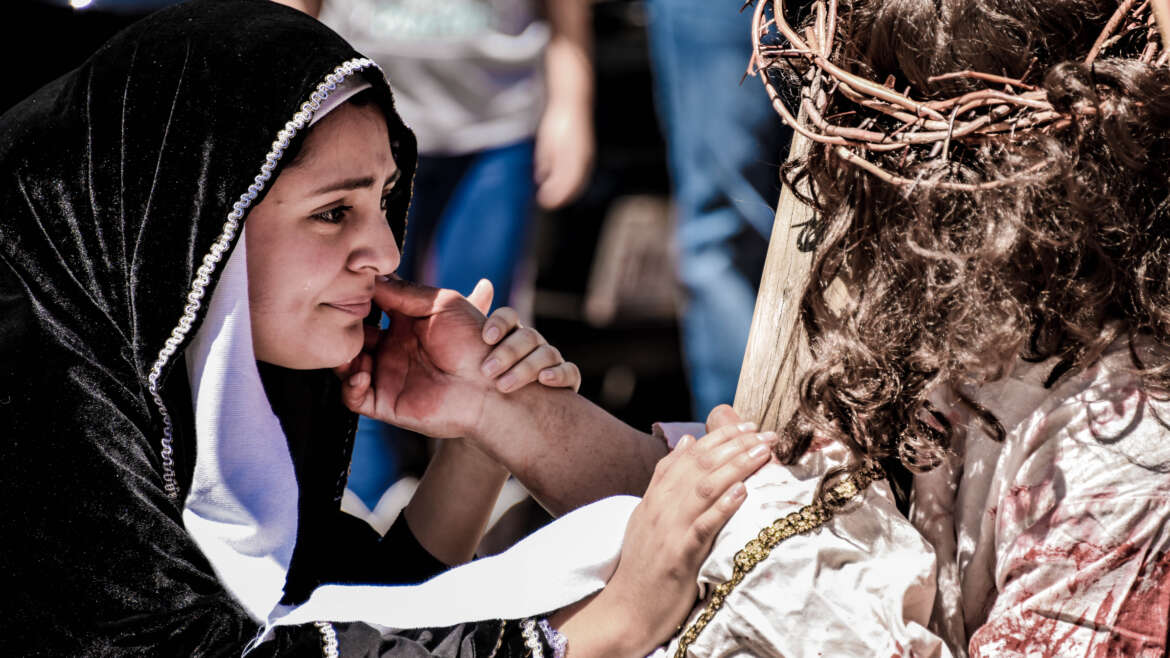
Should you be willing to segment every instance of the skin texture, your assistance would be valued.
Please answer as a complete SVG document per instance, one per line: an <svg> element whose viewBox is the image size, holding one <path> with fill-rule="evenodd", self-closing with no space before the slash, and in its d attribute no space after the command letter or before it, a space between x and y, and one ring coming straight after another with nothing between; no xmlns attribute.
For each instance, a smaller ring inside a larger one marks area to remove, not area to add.
<svg viewBox="0 0 1170 658"><path fill-rule="evenodd" d="M295 369L333 368L354 358L362 347L365 335L362 320L369 311L376 280L393 273L401 258L386 218L384 200L397 183L398 171L391 152L385 121L377 107L342 105L312 128L296 161L277 178L265 199L250 213L247 223L249 290L254 346L259 360ZM496 347L486 355L481 372L503 393L539 379L546 386L578 389L581 373L535 330L521 326L516 311L502 306L488 319L481 334L483 344ZM481 314L490 306L493 293L490 282L483 279L469 298Z"/></svg>
<svg viewBox="0 0 1170 658"><path fill-rule="evenodd" d="M401 258L386 217L384 200L397 181L398 170L391 153L386 123L377 107L344 104L325 117L308 133L300 158L277 178L265 199L250 213L246 226L250 307L255 351L259 360L296 369L328 368L352 359L363 348L363 319L369 312L376 277L392 274Z"/></svg>

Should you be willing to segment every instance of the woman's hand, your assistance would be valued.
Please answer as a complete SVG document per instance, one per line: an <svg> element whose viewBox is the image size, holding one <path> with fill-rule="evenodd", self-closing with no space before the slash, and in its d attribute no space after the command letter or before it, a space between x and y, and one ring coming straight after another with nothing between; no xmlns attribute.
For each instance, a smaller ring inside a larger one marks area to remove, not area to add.
<svg viewBox="0 0 1170 658"><path fill-rule="evenodd" d="M505 378L511 392L534 380L543 372L552 371L550 386L575 387L579 380L576 367L563 362L558 353L550 347L538 333L527 329L505 330L518 324L494 313L492 323L486 325L482 310L490 307L492 288L485 280L466 298L451 290L441 290L394 279L378 281L373 300L390 316L390 327L385 330L367 326L364 349L349 363L335 371L342 380L342 400L352 411L437 438L463 437L479 420L487 394L498 393ZM487 330L497 328L503 338L497 348L489 353ZM495 357L501 380L484 375L484 365Z"/></svg>
<svg viewBox="0 0 1170 658"><path fill-rule="evenodd" d="M485 343L496 346L483 361L481 369L484 375L495 380L497 391L509 393L535 381L552 388L567 388L578 391L581 381L580 371L575 364L565 361L559 351L548 343L540 333L530 327L522 326L516 311L509 307L500 307L489 316L483 328L482 336ZM476 292L485 284L490 291L491 284L483 279L469 298L481 311L490 306L490 296L486 307L478 305L475 300Z"/></svg>
<svg viewBox="0 0 1170 658"><path fill-rule="evenodd" d="M775 432L757 433L755 424L745 423L720 428L699 440L686 435L671 454L659 461L647 492L628 524L618 568L606 587L596 596L554 615L551 622L567 637L574 656L643 656L670 637L694 605L697 593L696 575L718 532L746 498L743 480L769 460L771 447L777 439Z"/></svg>

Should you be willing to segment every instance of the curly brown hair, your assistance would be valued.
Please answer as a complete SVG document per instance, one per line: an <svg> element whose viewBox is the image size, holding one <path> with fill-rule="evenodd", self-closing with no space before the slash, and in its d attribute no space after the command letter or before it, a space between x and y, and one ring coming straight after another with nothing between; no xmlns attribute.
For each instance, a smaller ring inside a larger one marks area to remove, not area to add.
<svg viewBox="0 0 1170 658"><path fill-rule="evenodd" d="M1113 340L1148 335L1154 348L1170 353L1170 69L1137 59L1148 35L1121 35L1089 66L1082 62L1118 4L1099 0L840 0L834 64L930 101L986 88L986 82L962 77L930 78L957 71L981 71L1018 79L1044 90L1051 105L1073 118L1044 130L1024 131L1007 139L955 141L940 158L900 150L867 153L868 160L906 179L980 183L1014 177L1013 183L993 189L963 189L891 184L847 163L832 146L814 144L806 157L785 166L785 180L816 209L814 270L802 299L802 318L814 358L802 381L798 409L788 425L787 461L802 455L814 435L840 440L864 457L899 461L912 471L930 470L949 449L953 429L927 399L936 388L949 389L975 412L993 437L1005 434L995 417L962 392L1002 377L1017 359L1057 359L1047 385L1092 363ZM1170 390L1169 361L1143 362L1132 348L1134 366L1150 393L1163 396ZM826 116L865 110L836 96L823 111ZM830 303L829 284L838 277L847 283L845 300ZM883 116L875 112L868 125L881 125Z"/></svg>

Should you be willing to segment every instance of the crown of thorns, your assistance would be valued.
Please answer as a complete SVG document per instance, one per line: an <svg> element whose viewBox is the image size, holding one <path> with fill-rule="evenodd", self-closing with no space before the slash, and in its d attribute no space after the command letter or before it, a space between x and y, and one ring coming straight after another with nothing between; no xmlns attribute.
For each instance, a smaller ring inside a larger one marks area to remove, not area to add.
<svg viewBox="0 0 1170 658"><path fill-rule="evenodd" d="M832 147L839 158L889 183L910 186L928 186L961 191L984 190L1009 185L1043 167L1043 162L1004 178L975 183L907 178L884 168L865 156L870 153L916 150L924 160L949 157L953 143L1009 139L1028 131L1051 131L1067 125L1074 119L1071 112L1054 109L1043 90L1021 80L992 73L966 70L933 76L929 82L963 78L981 81L987 87L949 98L921 101L894 89L892 78L885 85L849 72L831 60L835 47L838 0L816 0L811 6L813 19L802 34L786 21L785 0L759 0L755 6L752 25L753 55L748 72L761 78L774 108L786 124L811 141ZM1164 66L1170 54L1161 44L1170 42L1165 32L1170 30L1170 0L1122 0L1083 60L1088 66L1105 50L1141 30L1146 38L1138 60ZM790 109L768 73L772 69L793 70L793 59L806 65L795 111ZM824 115L831 98L838 95L867 110ZM765 15L770 4L771 18ZM1165 31L1159 39L1159 26Z"/></svg>

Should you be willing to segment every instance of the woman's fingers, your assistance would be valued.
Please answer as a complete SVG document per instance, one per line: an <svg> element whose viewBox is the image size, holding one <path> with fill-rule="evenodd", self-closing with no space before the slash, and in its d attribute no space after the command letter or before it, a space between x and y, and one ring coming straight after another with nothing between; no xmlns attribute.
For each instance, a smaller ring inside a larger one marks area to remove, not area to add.
<svg viewBox="0 0 1170 658"><path fill-rule="evenodd" d="M692 524L692 540L702 554L706 554L718 533L743 503L746 498L746 488L742 481L736 481L724 491L717 501L702 512Z"/></svg>
<svg viewBox="0 0 1170 658"><path fill-rule="evenodd" d="M677 484L673 487L666 485L665 489L678 491L673 496L679 511L693 519L690 523L696 538L707 539L715 536L707 531L713 527L718 530L734 508L724 516L722 512L710 514L711 509L719 507L722 500L732 489L768 461L778 436L774 432L734 431L731 436L720 436L725 430L678 447L671 455L677 455L674 460L663 464L665 471L662 477ZM720 520L717 525L712 526L712 519Z"/></svg>
<svg viewBox="0 0 1170 658"><path fill-rule="evenodd" d="M490 352L482 363L481 370L485 376L494 378L510 370L538 347L545 344L542 336L532 328L522 327L513 331ZM543 368L553 365L563 360L559 358L555 361L541 363Z"/></svg>
<svg viewBox="0 0 1170 658"><path fill-rule="evenodd" d="M742 434L712 449L703 450L701 439L696 445L696 449L690 451L691 462L687 469L693 471L690 481L694 483L694 492L699 500L711 502L735 482L743 480L768 460L771 448L775 441L775 434Z"/></svg>
<svg viewBox="0 0 1170 658"><path fill-rule="evenodd" d="M707 453L698 455L702 465L714 468L725 464L740 454L754 450L759 446L771 447L779 439L777 434L773 432L756 433L752 431L748 431L721 442L707 446Z"/></svg>
<svg viewBox="0 0 1170 658"><path fill-rule="evenodd" d="M756 432L758 428L756 424L751 422L744 422L732 425L726 425L710 432L699 441L705 448L712 449L742 435Z"/></svg>
<svg viewBox="0 0 1170 658"><path fill-rule="evenodd" d="M734 408L726 404L720 404L713 408L707 418L706 425L706 429L709 433L723 426L740 424L742 420Z"/></svg>
<svg viewBox="0 0 1170 658"><path fill-rule="evenodd" d="M484 342L490 345L494 345L515 329L520 326L519 315L513 308L504 306L499 308L489 316L482 329L482 335Z"/></svg>
<svg viewBox="0 0 1170 658"><path fill-rule="evenodd" d="M496 383L497 389L506 393L511 392L537 380L540 371L563 363L563 358L556 349L546 344L541 344L536 347L502 375L498 379Z"/></svg>
<svg viewBox="0 0 1170 658"><path fill-rule="evenodd" d="M708 469L717 467L741 449L736 444L719 449L732 440L744 435L757 436L757 440L761 440L760 436L753 433L757 426L753 423L740 423L742 424L724 426L698 439L692 435L684 435L669 454L659 461L655 474L656 479L663 476L660 472L670 469L676 461L685 457L696 459L699 469ZM762 441L774 440L774 433L763 433Z"/></svg>
<svg viewBox="0 0 1170 658"><path fill-rule="evenodd" d="M555 388L569 388L576 392L578 391L581 383L581 375L578 367L573 362L563 362L556 365L545 368L539 372L539 382L543 385Z"/></svg>
<svg viewBox="0 0 1170 658"><path fill-rule="evenodd" d="M510 307L501 307L492 313L483 326L481 335L485 343L496 346L484 359L481 365L481 372L487 377L496 379L497 390L506 393L517 390L530 383L537 382L549 387L578 389L581 382L580 372L575 364L565 362L559 351L548 344L540 333L529 327L522 327L518 313Z"/></svg>
<svg viewBox="0 0 1170 658"><path fill-rule="evenodd" d="M702 456L696 458L701 466L707 465L703 473L695 481L694 490L697 498L705 503L713 502L730 487L735 483L743 480L769 460L774 440L765 440L758 437L762 435L743 435L720 447L709 455L710 459L704 460Z"/></svg>
<svg viewBox="0 0 1170 658"><path fill-rule="evenodd" d="M757 432L753 424L747 431L730 424L700 439L685 435L671 453L659 461L649 488L631 519L617 570L603 592L635 603L620 613L633 616L658 640L664 639L690 609L697 591L695 578L718 533L747 497L744 479L768 461L775 434Z"/></svg>

